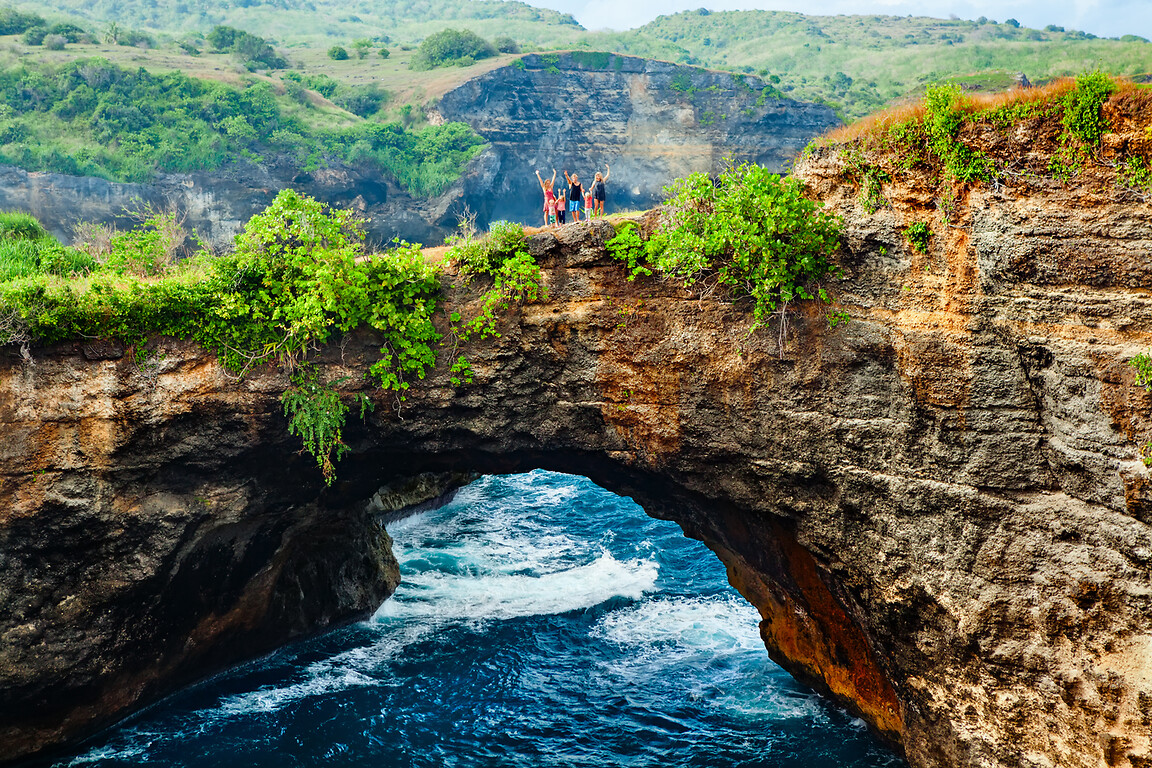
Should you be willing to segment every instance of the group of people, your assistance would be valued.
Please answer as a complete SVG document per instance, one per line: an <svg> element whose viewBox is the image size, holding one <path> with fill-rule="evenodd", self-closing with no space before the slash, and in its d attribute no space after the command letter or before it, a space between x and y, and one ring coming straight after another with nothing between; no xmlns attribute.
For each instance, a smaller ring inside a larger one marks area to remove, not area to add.
<svg viewBox="0 0 1152 768"><path fill-rule="evenodd" d="M543 215L545 226L559 226L567 223L567 214L571 213L573 222L579 223L582 204L587 219L604 215L605 185L610 175L610 168L607 164L604 174L597 172L591 185L586 188L582 185L577 174L569 174L565 169L564 178L568 185L567 196L564 190L555 191L556 172L554 168L551 179L544 179L537 169L536 174L544 195Z"/></svg>

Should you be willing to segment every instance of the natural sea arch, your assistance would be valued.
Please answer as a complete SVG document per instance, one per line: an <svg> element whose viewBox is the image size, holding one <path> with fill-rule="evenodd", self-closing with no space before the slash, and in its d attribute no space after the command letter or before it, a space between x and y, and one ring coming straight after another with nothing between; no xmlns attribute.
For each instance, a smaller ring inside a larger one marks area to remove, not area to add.
<svg viewBox="0 0 1152 768"><path fill-rule="evenodd" d="M397 582L385 534L368 502L380 489L426 473L501 474L544 468L585 476L704 541L726 564L730 581L762 613L764 643L783 668L852 709L906 752L912 765L1014 764L1022 751L1049 756L1056 764L1095 765L1107 755L1146 749L1140 702L1148 699L1149 572L1127 566L1152 552L1136 450L1116 425L1143 407L1099 345L1048 342L1030 334L1040 298L981 293L973 281L937 282L931 310L906 306L905 266L878 253L877 240L857 237L849 251L851 323L830 329L819 306L798 307L783 346L777 333L752 332L743 308L654 280L631 281L603 250L611 225L599 224L529 238L550 295L501 319L500 336L467 345L476 382L453 388L445 360L402 401L376 392L376 411L345 430L350 448L330 489L287 430L278 400L288 376L270 367L236 383L203 349L166 339L160 370L147 376L114 349L85 343L38 351L34 367L10 358L0 368L5 483L0 488L1 577L12 607L0 627L0 741L10 758L74 739L210 672L374 610ZM380 340L357 334L315 356L334 376L358 376L378 354ZM467 309L480 293L476 287L447 289L446 307ZM1069 449L1068 423L1087 424Z"/></svg>
<svg viewBox="0 0 1152 768"><path fill-rule="evenodd" d="M344 764L553 766L657 762L717 766L749 761L762 765L887 766L896 761L853 717L813 695L768 660L758 634L756 610L728 589L722 565L699 543L686 540L676 524L651 519L633 503L577 476L536 471L528 474L481 477L441 507L387 522L404 581L371 619L299 642L174 696L78 749L79 762L189 765L307 763L339 758Z"/></svg>

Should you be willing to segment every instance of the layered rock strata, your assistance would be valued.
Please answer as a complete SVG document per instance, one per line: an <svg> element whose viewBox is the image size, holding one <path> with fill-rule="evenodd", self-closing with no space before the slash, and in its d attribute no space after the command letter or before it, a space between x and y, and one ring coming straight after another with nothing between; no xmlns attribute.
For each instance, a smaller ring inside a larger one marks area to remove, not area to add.
<svg viewBox="0 0 1152 768"><path fill-rule="evenodd" d="M375 172L339 165L304 173L295 163L284 161L259 165L242 160L221 171L159 175L150 183L119 183L91 177L78 177L0 166L0 209L28 211L38 218L56 237L66 243L72 242L76 224L80 221L106 223L125 230L137 225L145 208L176 212L188 231L213 248L227 248L248 219L265 209L282 189L291 188L340 208L350 208L365 220L368 237L382 244L396 237L417 242L438 241L457 219L447 212L455 197L426 201L416 200Z"/></svg>
<svg viewBox="0 0 1152 768"><path fill-rule="evenodd" d="M133 184L0 167L0 209L30 211L64 242L70 242L77 221L107 222L126 230L138 222L132 215L148 203L159 210L174 209L205 243L218 248L228 247L244 222L269 205L279 191L289 187L337 207L353 209L364 221L371 241L389 243L394 237L427 244L440 243L468 210L477 214L480 227L499 217L536 224L540 217L540 192L533 170L570 169L592 182L592 171L611 163L610 209L650 206L662 198L662 187L694 171L717 171L725 158L754 161L782 171L807 142L839 121L827 106L761 96L759 80L644 59L596 53L524 56L523 65L502 67L460 85L443 96L431 118L464 121L491 143L467 167L462 177L443 194L430 200L415 199L375 170L332 162L329 167L305 172L289 157L258 164L240 160L221 171L159 175L153 182Z"/></svg>
<svg viewBox="0 0 1152 768"><path fill-rule="evenodd" d="M0 591L9 610L0 615L0 741L8 759L84 734L184 682L331 622L365 615L395 582L377 517L381 487L427 472L515 472L541 467L586 475L703 540L726 563L731 581L762 612L762 635L773 657L792 673L860 714L916 766L1144 766L1152 764L1152 510L1140 448L1152 435L1152 398L1135 384L1127 359L1152 344L1152 206L1096 184L1003 186L964 191L952 220L921 254L909 248L902 230L932 205L934 191L911 184L886 186L890 206L868 215L834 154L817 154L801 174L847 220L842 280L830 286L852 321L832 329L818 304L794 308L783 342L777 325L751 333L745 308L647 277L632 281L604 252L610 224L572 226L530 238L549 297L501 318L500 336L466 346L476 383L451 387L446 361L401 402L377 392L375 412L345 430L351 447L330 490L287 432L277 398L288 378L273 368L233 381L202 349L162 339L158 370L142 371L126 357L78 345L33 351L33 365L12 354L1 366ZM320 355L335 375L359 375L379 344L366 333ZM483 284L459 287L446 277L445 312L474 312Z"/></svg>
<svg viewBox="0 0 1152 768"><path fill-rule="evenodd" d="M442 96L436 109L443 118L467 122L490 143L491 153L464 181L465 201L482 223L499 218L534 223L541 219L541 192L534 172L540 170L548 178L557 169L557 187L564 187L563 170L578 174L583 185L591 185L595 173L611 166L608 186L609 210L648 208L664 198L663 187L694 172L717 173L728 162L754 162L780 173L790 170L792 160L810 140L840 122L829 106L781 98L757 78L614 54L578 51L552 54L528 54L515 66L504 67L476 77Z"/></svg>

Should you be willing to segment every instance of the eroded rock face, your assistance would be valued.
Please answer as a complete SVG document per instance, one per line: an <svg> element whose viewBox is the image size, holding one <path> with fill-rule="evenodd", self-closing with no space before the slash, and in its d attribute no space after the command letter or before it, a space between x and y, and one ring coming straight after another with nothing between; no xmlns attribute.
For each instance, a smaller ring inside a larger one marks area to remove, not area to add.
<svg viewBox="0 0 1152 768"><path fill-rule="evenodd" d="M77 220L107 222L126 230L138 222L129 214L147 204L177 210L202 240L215 247L228 247L247 219L267 207L281 189L292 188L338 208L350 208L364 220L371 241L385 244L394 238L434 245L453 232L465 211L475 212L482 228L498 217L535 224L540 220L541 196L533 170L570 169L590 185L593 173L610 163L609 210L650 206L662 199L662 187L694 171L717 171L725 158L755 161L782 172L808 141L839 121L828 106L760 97L757 80L631 57L595 54L559 54L551 58L528 54L524 68L502 67L465 83L444 95L433 118L466 122L491 143L469 165L463 177L438 198L417 200L370 168L350 167L330 159L329 167L305 172L289 157L258 164L239 161L219 171L160 175L152 183L132 184L49 173L33 173L0 165L0 210L28 210L65 243L71 242Z"/></svg>
<svg viewBox="0 0 1152 768"><path fill-rule="evenodd" d="M810 140L840 122L830 107L762 95L760 80L657 61L604 53L526 54L519 65L500 68L473 79L445 94L437 108L443 118L467 122L492 145L487 167L497 172L476 173L464 179L465 201L483 223L500 218L533 223L540 221L542 196L535 174L538 169L547 179L556 168L557 188L567 189L562 172L576 173L585 187L610 164L607 210L646 209L664 199L663 187L694 172L718 172L727 160L758 163L779 173L790 171L791 161Z"/></svg>
<svg viewBox="0 0 1152 768"><path fill-rule="evenodd" d="M446 360L401 403L378 393L374 414L345 431L351 448L330 491L287 433L277 400L287 376L271 368L231 381L201 349L163 339L159 371L142 373L127 357L89 360L80 347L34 351L35 366L10 355L1 368L0 590L13 611L0 615L0 719L7 758L77 736L194 677L325 623L364 615L394 581L372 509L381 487L426 472L512 472L541 467L586 475L706 542L727 563L731 581L761 610L766 646L785 668L859 713L906 754L912 766L1145 766L1152 760L1152 531L1141 446L1152 431L1152 402L1124 361L1152 342L1152 300L1141 285L1152 264L1152 207L1099 186L1032 185L965 192L954 219L921 255L907 246L902 229L926 211L932 194L914 184L886 188L891 207L867 215L834 156L817 154L800 173L846 221L845 279L832 287L852 321L830 329L820 305L797 308L783 346L776 326L751 334L743 309L651 278L632 281L603 251L610 225L572 226L528 241L543 267L549 298L503 318L500 336L465 347L477 380L461 390L450 386ZM336 375L358 376L377 348L366 334L321 354ZM447 281L444 310L468 313L483 286L455 287Z"/></svg>
<svg viewBox="0 0 1152 768"><path fill-rule="evenodd" d="M339 166L304 173L294 164L283 161L259 165L241 161L222 171L181 174L160 174L152 183L119 183L91 177L77 177L54 173L30 172L9 166L0 166L0 209L32 212L61 242L72 243L75 225L80 221L105 222L126 230L140 222L136 214L149 204L157 211L173 210L179 214L188 229L212 247L228 247L247 220L265 209L282 189L292 188L339 208L350 208L365 220L370 238L383 243L397 237L417 242L438 240L448 225L444 210L452 201L417 201L375 173Z"/></svg>

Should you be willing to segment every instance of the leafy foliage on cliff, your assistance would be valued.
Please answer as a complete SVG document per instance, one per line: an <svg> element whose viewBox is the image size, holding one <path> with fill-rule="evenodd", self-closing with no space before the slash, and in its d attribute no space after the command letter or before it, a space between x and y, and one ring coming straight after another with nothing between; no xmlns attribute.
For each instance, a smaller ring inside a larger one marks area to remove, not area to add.
<svg viewBox="0 0 1152 768"><path fill-rule="evenodd" d="M645 264L640 261L635 233L624 232L608 245L618 257L627 261L633 274L648 268L706 291L720 289L736 299L751 298L756 326L765 323L771 314L795 299L829 298L819 282L837 271L832 259L839 247L840 223L802 194L802 184L794 179L783 179L756 165L747 164L729 168L715 180L699 172L670 186L658 229L644 245Z"/></svg>
<svg viewBox="0 0 1152 768"><path fill-rule="evenodd" d="M340 460L349 448L343 441L343 429L350 407L343 399L337 387L342 381L329 383L322 381L320 371L312 365L306 363L298 366L291 379L291 386L280 396L285 415L289 418L289 433L300 437L306 451L315 458L327 485L335 479L335 462ZM361 392L356 399L360 406L360 417L363 418L371 403Z"/></svg>
<svg viewBox="0 0 1152 768"><path fill-rule="evenodd" d="M1152 127L1152 89L1095 71L1043 87L990 96L971 95L949 85L928 86L923 103L890 110L854 125L838 129L812 145L809 153L829 145L842 164L844 176L859 185L861 205L870 213L886 204L883 185L912 177L937 187L936 207L943 223L952 223L965 188L980 184L1022 184L1112 179L1115 186L1143 194ZM1102 141L1105 133L1120 131L1108 144Z"/></svg>
<svg viewBox="0 0 1152 768"><path fill-rule="evenodd" d="M292 112L267 82L251 81L240 88L172 73L158 75L142 70L128 71L101 59L86 59L54 67L23 66L0 70L0 162L28 169L98 177L119 181L145 181L158 171L182 172L217 169L238 156L258 162L270 157L288 156L307 169L333 161L366 164L385 171L416 196L436 196L453 183L484 142L462 122L411 130L398 123L357 122L339 127L315 127ZM348 88L351 106L383 102L383 96Z"/></svg>
<svg viewBox="0 0 1152 768"><path fill-rule="evenodd" d="M141 264L164 263L167 244L163 234L167 214L155 214L141 229L112 238L111 247L90 270L66 280L44 269L0 283L0 343L51 343L84 338L116 338L145 355L146 340L157 334L192 340L217 352L226 368L240 377L254 365L275 361L293 368L319 346L364 325L378 331L383 341L379 358L365 374L384 389L404 393L412 378L422 378L435 361L434 346L440 338L431 320L439 290L438 273L424 261L417 247L404 245L384 253L366 254L362 230L349 211L329 211L319 202L288 190L281 193L270 207L247 223L232 253L218 258L203 253L151 274ZM309 422L293 426L314 443L322 470L332 449L330 426L317 422L317 407L332 411L327 405L306 403L307 396L327 397L320 388L305 386L300 380L284 404Z"/></svg>
<svg viewBox="0 0 1152 768"><path fill-rule="evenodd" d="M522 225L506 221L494 222L485 236L476 238L469 220L462 222L461 234L450 239L452 244L446 256L467 278L491 279L492 283L480 298L480 309L469 318L454 312L450 319L454 342L500 335L497 326L498 316L506 312L510 307L532 302L548 294L540 282L540 267L524 246L525 235ZM464 356L454 359L452 383L458 385L472 382L471 366Z"/></svg>

